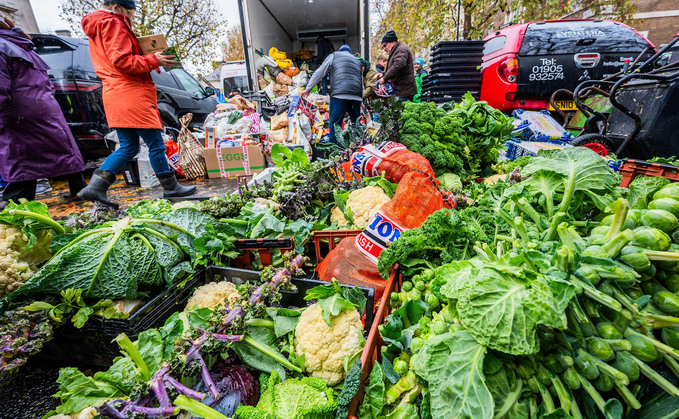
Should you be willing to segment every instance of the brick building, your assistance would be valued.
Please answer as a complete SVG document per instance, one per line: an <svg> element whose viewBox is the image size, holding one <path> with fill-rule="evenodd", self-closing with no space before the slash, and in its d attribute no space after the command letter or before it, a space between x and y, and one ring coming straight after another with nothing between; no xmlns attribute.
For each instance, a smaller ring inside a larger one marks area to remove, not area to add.
<svg viewBox="0 0 679 419"><path fill-rule="evenodd" d="M29 0L0 0L0 12L12 18L18 26L22 28L27 33L39 33L39 29Z"/></svg>

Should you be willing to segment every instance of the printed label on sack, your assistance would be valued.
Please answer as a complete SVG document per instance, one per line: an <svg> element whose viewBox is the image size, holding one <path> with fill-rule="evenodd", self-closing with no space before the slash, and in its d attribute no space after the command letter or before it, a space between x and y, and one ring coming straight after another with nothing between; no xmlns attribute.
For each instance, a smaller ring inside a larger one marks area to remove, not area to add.
<svg viewBox="0 0 679 419"><path fill-rule="evenodd" d="M351 164L352 172L365 176L371 177L380 176L377 168L382 161L380 158L373 156L368 156L364 154L360 153L355 153L352 155Z"/></svg>
<svg viewBox="0 0 679 419"><path fill-rule="evenodd" d="M391 141L388 141L381 144L377 147L380 152L386 156L387 156L398 150L405 149L407 148L403 145L399 143Z"/></svg>
<svg viewBox="0 0 679 419"><path fill-rule="evenodd" d="M405 229L392 220L382 212L378 211L371 223L356 239L356 247L370 260L376 264L379 256L383 250L387 248L388 244L399 239L401 234Z"/></svg>

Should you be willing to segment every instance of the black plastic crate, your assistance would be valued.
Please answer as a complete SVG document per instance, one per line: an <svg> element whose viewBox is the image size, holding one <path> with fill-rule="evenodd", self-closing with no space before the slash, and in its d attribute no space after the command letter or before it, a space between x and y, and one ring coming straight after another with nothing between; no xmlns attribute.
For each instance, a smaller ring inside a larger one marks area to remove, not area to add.
<svg viewBox="0 0 679 419"><path fill-rule="evenodd" d="M215 281L227 281L237 284L260 279L258 271L210 266L194 275L183 287L176 283L153 298L141 308L127 319L106 319L93 315L81 329L77 329L70 323L56 329L54 339L45 345L42 351L37 354L37 358L64 362L74 366L110 366L114 358L120 355L119 346L112 340L123 332L134 341L139 333L154 327L160 327L173 313L183 310L193 292L198 286ZM296 286L297 292L283 292L281 303L283 307L294 306L301 307L307 304L303 298L307 290L325 282L312 279L293 278L292 283ZM367 299L365 322L365 330L369 330L373 320L374 298L374 289L362 288Z"/></svg>

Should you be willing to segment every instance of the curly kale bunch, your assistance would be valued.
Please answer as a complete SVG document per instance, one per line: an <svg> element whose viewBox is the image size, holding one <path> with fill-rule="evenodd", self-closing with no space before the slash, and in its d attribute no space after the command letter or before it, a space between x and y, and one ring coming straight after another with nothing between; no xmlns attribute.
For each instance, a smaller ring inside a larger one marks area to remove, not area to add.
<svg viewBox="0 0 679 419"><path fill-rule="evenodd" d="M443 109L437 108L434 103L409 103L405 103L405 108L401 115L399 120L402 125L400 132L400 142L410 150L418 153L430 161L435 174L452 173L465 177L465 167L468 157L468 152L465 148L465 141L460 135L462 127L459 121L449 116Z"/></svg>
<svg viewBox="0 0 679 419"><path fill-rule="evenodd" d="M495 213L484 211L476 207L470 207L460 211L444 209L437 211L430 215L420 228L404 231L398 241L394 242L384 251L380 255L377 266L382 277L388 278L390 268L398 263L403 268L415 271L445 264L457 260L465 260L475 255L474 246L476 242L489 242L495 234Z"/></svg>
<svg viewBox="0 0 679 419"><path fill-rule="evenodd" d="M413 151L419 153L429 160L436 175L447 173L457 174L463 179L471 179L480 175L493 163L498 159L498 150L504 145L504 140L513 130L512 120L485 102L477 101L468 93L459 104L449 104L439 107L432 103L406 103L399 119L400 128L400 142Z"/></svg>

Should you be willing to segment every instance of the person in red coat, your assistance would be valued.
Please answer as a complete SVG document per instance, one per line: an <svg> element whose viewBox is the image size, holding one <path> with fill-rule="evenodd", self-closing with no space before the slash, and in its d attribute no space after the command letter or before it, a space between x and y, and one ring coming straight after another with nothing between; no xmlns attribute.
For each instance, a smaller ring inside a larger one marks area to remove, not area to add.
<svg viewBox="0 0 679 419"><path fill-rule="evenodd" d="M174 172L167 163L164 144L161 133L163 127L157 104L156 87L149 73L162 67L176 64L172 57L159 53L144 55L133 31L133 26L136 6L134 0L104 0L104 10L98 10L83 17L82 28L89 39L90 55L97 74L102 79L104 108L109 127L116 129L121 147L110 155L95 172L88 186L77 195L88 200L95 200L111 206L118 206L108 200L106 193L118 174L139 152L139 137L148 145L150 161L155 173L163 188L165 198L186 196L195 193L196 187L184 187L178 183Z"/></svg>
<svg viewBox="0 0 679 419"><path fill-rule="evenodd" d="M9 183L3 191L0 210L11 201L17 201L22 198L29 200L35 199L35 195L37 179L61 176L66 176L73 196L86 185L82 173L85 167L83 159L59 105L54 96L54 88L47 74L49 67L33 50L31 38L15 25L13 21L0 13L0 177Z"/></svg>

